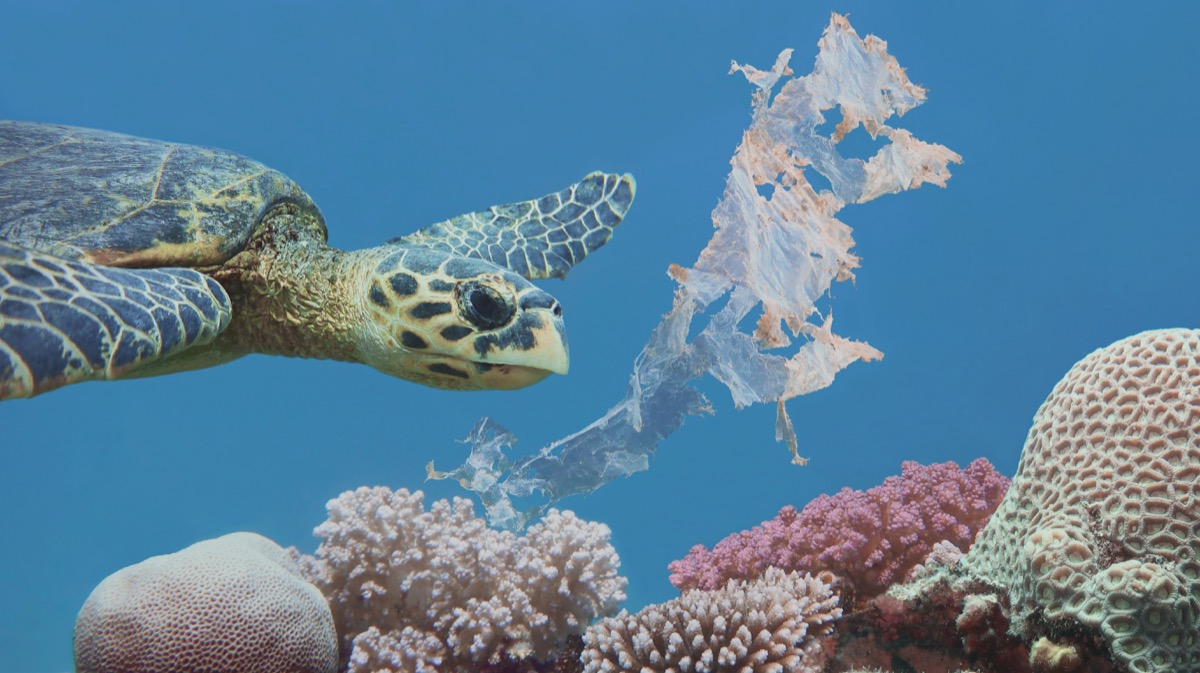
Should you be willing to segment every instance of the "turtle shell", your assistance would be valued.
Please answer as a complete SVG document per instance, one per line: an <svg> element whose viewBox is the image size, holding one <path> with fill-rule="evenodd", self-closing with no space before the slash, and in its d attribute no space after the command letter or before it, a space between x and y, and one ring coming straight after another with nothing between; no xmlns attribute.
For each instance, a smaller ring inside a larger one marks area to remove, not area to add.
<svg viewBox="0 0 1200 673"><path fill-rule="evenodd" d="M243 248L265 215L280 203L289 203L311 212L318 236L324 241L327 231L319 210L303 190L285 175L235 153L209 148L149 140L115 133L39 123L0 122L0 240L65 258L125 267L210 266L221 264Z"/></svg>

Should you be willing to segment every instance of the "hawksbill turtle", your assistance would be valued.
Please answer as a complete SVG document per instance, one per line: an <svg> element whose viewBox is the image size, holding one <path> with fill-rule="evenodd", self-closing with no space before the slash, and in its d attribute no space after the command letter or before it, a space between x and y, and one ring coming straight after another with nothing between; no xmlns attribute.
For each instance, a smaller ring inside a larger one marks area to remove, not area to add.
<svg viewBox="0 0 1200 673"><path fill-rule="evenodd" d="M29 122L0 122L0 399L33 396L71 383L163 374L218 365L252 352L361 362L388 374L435 387L455 389L514 389L568 370L568 350L559 302L529 280L565 276L569 269L607 242L633 202L636 187L632 176L594 172L561 192L454 217L370 249L343 252L328 245L325 219L310 197L284 174L229 151L138 138L111 132Z"/></svg>

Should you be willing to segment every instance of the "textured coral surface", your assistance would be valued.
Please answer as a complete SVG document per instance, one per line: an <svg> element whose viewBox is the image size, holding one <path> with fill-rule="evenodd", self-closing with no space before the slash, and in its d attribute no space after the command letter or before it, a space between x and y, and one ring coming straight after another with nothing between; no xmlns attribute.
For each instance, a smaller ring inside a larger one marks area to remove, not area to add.
<svg viewBox="0 0 1200 673"><path fill-rule="evenodd" d="M422 492L363 487L328 502L329 519L314 531L323 540L315 557L304 558L305 570L330 601L342 641L344 662L350 671L383 671L467 670L529 658L538 662L554 658L570 636L581 634L594 618L613 614L625 597L626 579L618 575L619 559L609 541L610 531L604 524L582 521L572 513L552 510L522 536L489 528L467 499L437 500L426 512Z"/></svg>
<svg viewBox="0 0 1200 673"><path fill-rule="evenodd" d="M697 544L684 559L670 563L671 582L680 589L697 588L712 589L723 585L728 579L758 577L768 566L804 572L830 571L844 578L862 599L881 593L926 559L939 542L948 542L965 552L1000 501L1009 482L985 459L976 459L965 470L950 462L926 466L905 461L901 475L887 478L882 485L864 491L845 489L832 496L821 495L799 511L785 506L776 518L725 539L709 550Z"/></svg>
<svg viewBox="0 0 1200 673"><path fill-rule="evenodd" d="M842 612L832 586L824 579L771 568L758 580L730 580L722 590L688 590L680 598L650 606L633 615L623 610L618 616L601 620L586 631L583 655L584 673L699 671L755 673L817 673L823 669L833 625Z"/></svg>
<svg viewBox="0 0 1200 673"><path fill-rule="evenodd" d="M1071 369L1038 410L1009 493L965 559L970 570L1008 589L1014 615L1013 629L1031 641L1060 619L1099 629L1112 648L1115 659L1136 673L1200 673L1200 428L1200 331L1178 329L1143 332L1091 353Z"/></svg>
<svg viewBox="0 0 1200 673"><path fill-rule="evenodd" d="M333 673L337 663L337 644L332 617L321 592L305 581L285 551L267 539L252 533L236 533L204 541L172 554L153 557L108 576L91 594L79 614L74 633L76 670L81 673L274 673L285 671L300 673Z"/></svg>

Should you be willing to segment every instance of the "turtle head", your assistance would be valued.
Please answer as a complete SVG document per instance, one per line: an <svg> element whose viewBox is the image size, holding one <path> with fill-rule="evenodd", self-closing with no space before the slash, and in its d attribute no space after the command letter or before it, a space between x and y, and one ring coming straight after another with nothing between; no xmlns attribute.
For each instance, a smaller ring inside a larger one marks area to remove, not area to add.
<svg viewBox="0 0 1200 673"><path fill-rule="evenodd" d="M436 387L458 389L514 389L534 384L552 373L568 373L568 351L560 304L550 295L513 272L486 261L461 257L427 248L390 246L391 253L367 272L362 300L368 319L360 326L359 345L364 362L386 373Z"/></svg>

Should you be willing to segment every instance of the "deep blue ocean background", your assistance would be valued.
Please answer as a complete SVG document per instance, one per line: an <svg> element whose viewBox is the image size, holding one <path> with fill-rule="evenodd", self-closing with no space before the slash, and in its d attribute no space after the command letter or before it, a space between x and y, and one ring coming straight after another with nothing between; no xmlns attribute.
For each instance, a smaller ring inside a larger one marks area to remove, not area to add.
<svg viewBox="0 0 1200 673"><path fill-rule="evenodd" d="M883 350L882 362L851 365L830 388L790 403L808 467L794 467L773 437L774 409L768 405L736 411L718 383L702 382L718 413L693 419L663 445L648 471L560 505L610 525L630 583L629 609L672 598L666 563L823 492L876 485L906 460L966 462L983 455L1012 475L1033 413L1068 367L1094 349L1144 329L1200 325L1200 233L1197 229L1200 85L1200 5L1111 3L877 3L854 2L663 3L614 0L598 3L49 2L0 4L0 117L84 126L234 150L286 172L310 192L328 219L332 244L351 249L371 246L455 214L561 189L594 168L635 173L637 203L612 243L560 282L543 283L566 307L573 371L519 392L463 394L418 387L358 365L251 356L224 367L169 377L70 387L36 399L0 404L0 673L69 671L74 614L100 579L126 565L231 531L252 530L311 552L326 500L359 485L421 488L433 499L464 494L453 482L424 482L426 461L453 468L468 452L458 441L486 414L515 431L527 453L589 424L623 396L634 357L672 300L669 263L691 264L711 235L710 213L721 194L730 158L749 119L749 84L727 74L730 59L766 68L789 46L797 74L807 73L831 11L848 12L856 30L882 37L913 81L930 89L929 101L898 122L926 141L944 144L964 156L946 190L928 187L842 210L864 262L856 283L833 288L837 331Z"/></svg>

